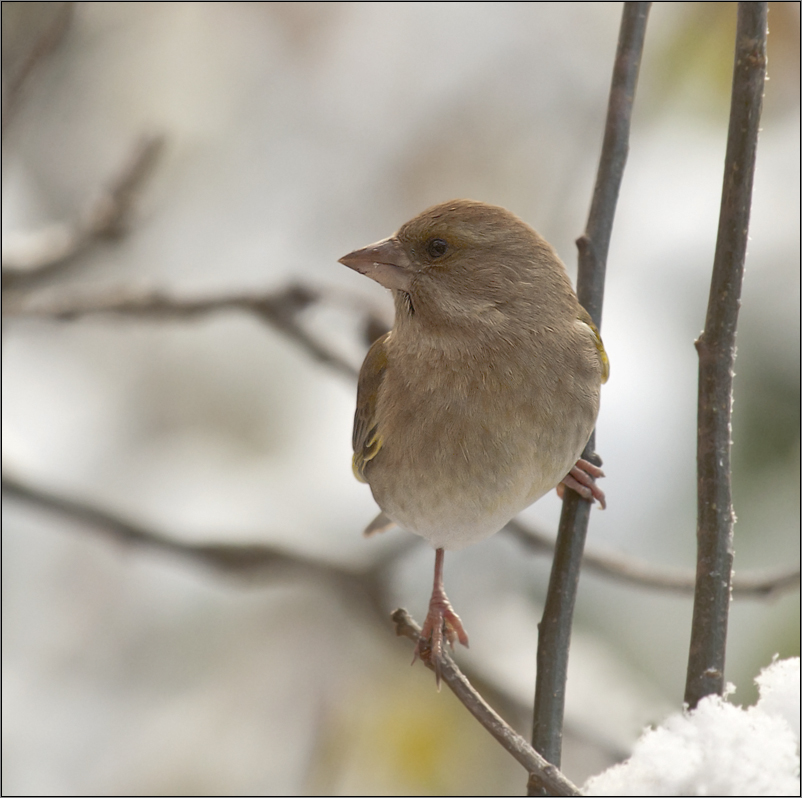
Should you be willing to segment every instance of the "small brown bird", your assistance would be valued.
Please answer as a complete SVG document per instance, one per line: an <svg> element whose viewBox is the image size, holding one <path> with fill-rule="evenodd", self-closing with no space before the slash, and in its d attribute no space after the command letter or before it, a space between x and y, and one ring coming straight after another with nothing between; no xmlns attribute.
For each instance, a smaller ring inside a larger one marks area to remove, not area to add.
<svg viewBox="0 0 802 798"><path fill-rule="evenodd" d="M369 484L382 513L366 530L368 534L394 523L427 539L436 550L434 588L416 655L431 656L438 679L444 639L468 645L468 638L444 591L443 580L444 549L458 549L496 533L513 517L551 489L569 487L591 502L597 498L604 508L604 494L593 481L604 474L594 465L579 458L596 422L601 387L610 370L601 338L588 313L580 306L563 265L551 246L535 231L506 209L470 200L453 200L427 209L388 238L344 256L339 261L392 290L395 303L395 327L372 345L360 370L353 436L353 470L358 479Z"/></svg>

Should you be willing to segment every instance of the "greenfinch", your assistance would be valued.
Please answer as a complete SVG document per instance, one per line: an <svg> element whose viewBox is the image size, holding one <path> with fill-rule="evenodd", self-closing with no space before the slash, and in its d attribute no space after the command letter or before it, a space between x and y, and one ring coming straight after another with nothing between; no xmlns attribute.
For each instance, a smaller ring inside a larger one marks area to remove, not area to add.
<svg viewBox="0 0 802 798"><path fill-rule="evenodd" d="M596 423L601 385L608 377L609 365L599 332L575 295L564 266L551 246L534 230L506 209L471 200L455 200L431 207L402 226L394 235L344 256L339 261L393 291L396 318L392 329L373 343L360 370L353 435L353 469L357 479L368 483L382 514L365 530L369 533L394 523L427 539L436 550L434 587L416 655L430 657L438 677L444 641L468 645L468 638L443 586L444 549L458 549L494 534L521 511L554 487L575 489L585 500L604 502L604 495L594 482L603 472L580 457Z"/></svg>

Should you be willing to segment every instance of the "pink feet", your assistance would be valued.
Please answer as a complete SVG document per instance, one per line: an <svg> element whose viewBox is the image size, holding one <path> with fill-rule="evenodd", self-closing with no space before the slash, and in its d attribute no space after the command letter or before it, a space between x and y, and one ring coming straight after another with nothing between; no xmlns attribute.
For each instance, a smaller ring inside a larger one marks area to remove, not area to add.
<svg viewBox="0 0 802 798"><path fill-rule="evenodd" d="M561 499L567 486L578 493L583 498L592 504L594 500L598 500L602 509L606 508L605 493L595 484L595 479L605 476L599 467L588 461L580 458L571 470L557 486L557 492Z"/></svg>
<svg viewBox="0 0 802 798"><path fill-rule="evenodd" d="M444 640L453 648L457 641L468 648L468 638L459 616L455 613L445 592L443 578L444 549L438 548L436 552L434 583L428 611L414 654L413 663L419 658L432 666L435 671L437 685L439 691L441 676L441 665L444 655ZM582 498L591 503L598 500L603 510L606 506L605 494L596 484L595 480L604 476L601 468L584 459L580 458L572 469L557 486L558 495L562 498L566 487L576 491Z"/></svg>
<svg viewBox="0 0 802 798"><path fill-rule="evenodd" d="M421 631L421 635L414 653L413 663L420 657L423 661L431 663L434 667L438 691L440 686L440 666L444 650L444 638L453 649L456 640L468 648L469 643L467 635L458 616L454 611L444 590L442 573L443 569L444 549L438 548L436 554L434 585L428 612Z"/></svg>

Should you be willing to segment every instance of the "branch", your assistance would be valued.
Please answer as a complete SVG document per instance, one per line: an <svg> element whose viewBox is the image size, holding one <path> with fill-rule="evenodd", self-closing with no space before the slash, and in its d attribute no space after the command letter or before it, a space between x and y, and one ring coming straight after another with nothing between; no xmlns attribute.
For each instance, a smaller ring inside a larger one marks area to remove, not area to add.
<svg viewBox="0 0 802 798"><path fill-rule="evenodd" d="M76 525L100 537L137 550L167 554L191 565L205 567L225 576L248 581L282 578L307 579L317 584L328 584L342 595L354 599L351 604L384 630L390 600L387 573L400 554L417 542L411 535L399 539L400 545L378 558L366 568L358 570L349 569L263 544L216 543L198 544L162 532L113 512L84 501L64 497L21 480L5 471L2 484L4 498L13 498L55 515L64 522ZM553 549L554 543L546 535L526 530L515 521L507 526L525 544L541 552ZM499 689L487 686L496 705L502 705L508 713L525 717L526 708L514 697ZM623 756L622 752L608 750L599 740L588 740L615 761ZM465 700L466 693L457 692L458 696L473 713L473 699ZM779 589L778 585L767 585L763 592ZM443 668L455 668L450 658ZM797 572L788 581L799 581ZM757 579L744 574L743 580ZM532 763L522 762L528 769ZM616 574L616 565L609 570Z"/></svg>
<svg viewBox="0 0 802 798"><path fill-rule="evenodd" d="M2 479L2 489L4 494L60 516L64 520L81 524L121 544L169 554L234 576L271 578L276 570L290 566L298 576L317 576L324 569L329 576L333 566L260 544L239 544L227 543L195 544L161 532L85 501L69 498L26 482L5 472ZM616 555L585 552L583 563L589 569L622 581L651 588L655 587L686 592L692 591L694 583L691 572L657 569L636 559ZM793 569L742 573L737 576L734 591L745 595L764 596L799 587L799 568ZM531 550L549 553L554 550L554 540L545 534L523 527L518 521L511 521L505 529ZM399 554L397 549L385 555L387 559L372 567L382 570ZM335 569L341 576L354 573L341 569ZM416 540L410 536L403 539L412 543ZM237 537L227 533L226 538Z"/></svg>
<svg viewBox="0 0 802 798"><path fill-rule="evenodd" d="M568 796L576 796L581 794L578 788L574 785L553 765L548 762L530 746L524 738L518 734L490 707L473 687L446 652L439 663L441 677L470 712L510 754L555 795ZM420 628L404 609L397 609L391 617L395 623L397 636L405 636L417 644L420 637ZM428 659L424 659L426 666L433 670L435 665Z"/></svg>
<svg viewBox="0 0 802 798"><path fill-rule="evenodd" d="M616 205L628 151L629 128L650 2L627 2L624 7L612 79L603 144L594 192L585 233L577 242L579 253L577 292L579 301L588 311L599 329L601 322L606 262ZM573 610L578 587L579 571L591 506L572 490L566 490L544 614L539 629L535 701L532 738L533 746L555 765L560 765L568 657ZM527 788L527 795L548 795L548 786L531 776ZM594 459L595 433L589 439L583 458Z"/></svg>
<svg viewBox="0 0 802 798"><path fill-rule="evenodd" d="M205 567L221 575L249 582L281 578L305 579L315 584L326 584L350 601L351 605L378 628L385 630L390 604L388 571L402 554L418 542L412 534L400 537L397 546L379 556L367 568L347 569L334 564L302 556L267 545L222 543L198 544L169 535L84 501L67 498L30 484L5 472L2 484L4 499L12 498L54 515L61 521L92 533L99 537L139 551L166 554L190 565ZM514 696L490 684L485 688L497 705L502 705L510 715L526 716L526 707ZM605 742L584 737L612 760L622 759L622 752L609 749ZM480 677L474 673L471 677L476 682Z"/></svg>
<svg viewBox="0 0 802 798"><path fill-rule="evenodd" d="M5 472L2 479L3 498L11 497L56 515L62 520L79 526L105 539L114 541L123 546L170 555L190 564L203 566L222 574L245 580L285 578L306 578L316 584L326 583L338 590L341 595L358 598L353 604L364 612L369 610L369 616L385 630L389 602L387 570L401 551L414 541L410 540L378 557L369 567L359 570L346 568L263 544L195 543L179 539L84 501L67 498L27 483Z"/></svg>
<svg viewBox="0 0 802 798"><path fill-rule="evenodd" d="M117 173L88 205L78 219L72 223L60 223L49 226L14 244L4 246L2 269L3 293L8 289L30 289L100 240L121 237L126 231L134 204L146 179L152 172L164 145L163 137L156 135L143 135L134 145L126 160Z"/></svg>
<svg viewBox="0 0 802 798"><path fill-rule="evenodd" d="M155 320L181 321L224 311L241 311L253 314L297 343L316 360L352 378L357 378L358 370L315 338L299 323L298 316L305 309L322 298L319 290L299 284L292 284L277 291L260 294L234 294L191 299L175 297L160 291L133 292L127 291L114 295L89 299L32 304L24 304L13 301L4 303L3 311L6 318L31 317L67 320L95 315L114 315Z"/></svg>
<svg viewBox="0 0 802 798"><path fill-rule="evenodd" d="M705 329L695 344L699 355L698 433L697 452L697 578L684 702L693 709L703 696L723 693L726 641L732 572L732 530L734 519L732 504L730 459L732 394L735 341L747 240L757 142L766 71L767 2L739 2L730 115L719 224Z"/></svg>
<svg viewBox="0 0 802 798"><path fill-rule="evenodd" d="M581 564L585 570L613 579L618 582L647 588L685 593L693 593L695 585L695 573L689 570L674 568L656 567L637 558L625 555L584 550ZM757 598L772 597L783 592L799 589L800 567L791 567L742 572L735 575L733 585L733 594L741 598ZM506 530L524 545L539 553L554 551L555 541L546 534L525 527L514 519L507 524Z"/></svg>
<svg viewBox="0 0 802 798"><path fill-rule="evenodd" d="M21 64L4 84L3 89L2 120L2 126L3 132L12 119L17 106L18 99L25 84L33 72L37 64L56 48L66 32L72 19L75 3L70 2L47 4L56 7L51 19L46 25L43 31L37 36Z"/></svg>
<svg viewBox="0 0 802 798"><path fill-rule="evenodd" d="M385 631L390 602L388 571L402 554L418 543L418 538L409 534L398 538L398 544L378 557L364 569L348 569L323 561L305 557L267 545L226 543L197 544L160 531L88 502L65 497L26 482L5 471L2 483L3 497L21 501L36 509L50 513L67 526L72 525L106 540L140 551L166 554L192 566L205 567L221 575L249 582L282 578L306 579L316 584L325 583L347 598L355 599L351 603L379 628ZM490 684L486 688L496 704L504 706L508 713L524 717L528 709L514 696ZM602 741L585 738L611 759L616 760L623 757L621 751L611 750ZM477 681L481 678L473 673L472 678Z"/></svg>
<svg viewBox="0 0 802 798"><path fill-rule="evenodd" d="M289 554L273 547L257 544L197 544L172 538L122 516L99 508L89 503L68 498L30 485L5 473L2 479L2 492L6 496L21 500L54 513L67 520L81 525L104 537L109 538L123 545L175 555L217 570L237 575L249 575L255 572L274 572L291 566L295 572L304 572L312 576L320 576L322 571L330 572L334 566L322 565L313 560ZM342 576L348 572L338 571Z"/></svg>

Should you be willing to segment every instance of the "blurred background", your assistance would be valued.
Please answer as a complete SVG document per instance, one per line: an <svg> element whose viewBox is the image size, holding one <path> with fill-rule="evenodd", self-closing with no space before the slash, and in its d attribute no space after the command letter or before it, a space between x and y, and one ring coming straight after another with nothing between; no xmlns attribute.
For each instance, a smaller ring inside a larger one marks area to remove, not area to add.
<svg viewBox="0 0 802 798"><path fill-rule="evenodd" d="M386 611L403 604L420 622L427 606L434 558L428 545L397 529L366 541L360 532L377 512L367 487L354 481L349 463L355 382L252 315L235 311L188 319L158 320L100 316L60 321L3 314L3 471L23 484L92 505L182 542L263 544L337 568L361 569L388 557L379 617L369 596L290 567L248 576L220 574L185 557L125 546L8 494L3 499L3 791L7 794L523 794L526 774L419 664L410 669L412 645L396 637ZM122 236L95 239L35 281L4 279L6 309L155 290L186 298L278 290L299 282L320 295L298 317L305 328L356 368L362 360L367 319L392 320L392 303L383 289L336 263L341 254L385 236L432 203L465 196L509 207L551 241L575 276L575 239L584 228L600 148L621 3L3 3L3 258L20 276L44 249L62 246L129 162L143 136L162 137L163 145L137 193ZM693 572L695 557L696 338L703 327L717 226L731 80L735 3L658 3L651 10L624 182L609 256L603 335L612 366L598 423L597 446L605 464L608 510L593 513L587 547ZM733 434L736 572L793 564L799 560L799 4L770 2L769 65L738 339ZM692 596L639 588L587 573L580 588L569 677L564 770L577 783L624 757L641 729L682 705ZM537 629L551 562L504 533L448 558L447 588L472 640L456 657L521 734L529 737ZM771 599L734 599L726 670L738 703L755 700L753 678L773 657L799 653L799 596L794 590ZM554 534L560 505L552 493L523 514L523 522Z"/></svg>

